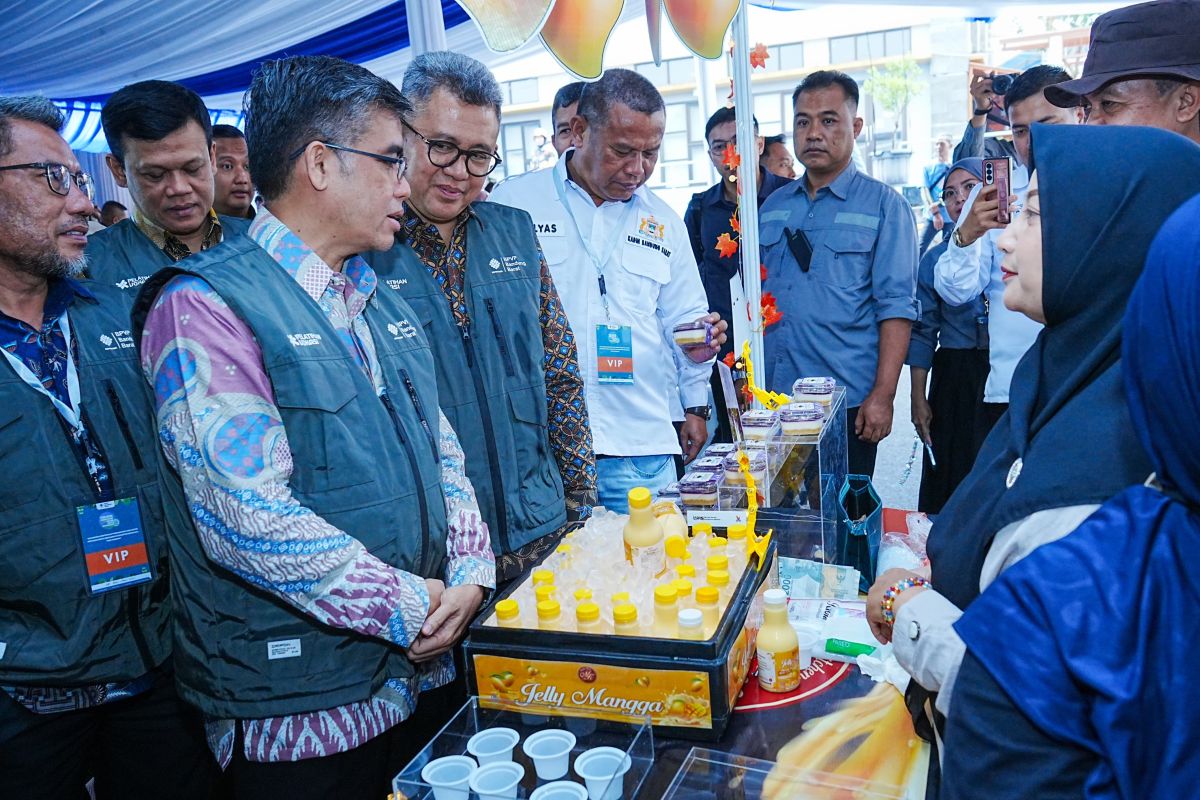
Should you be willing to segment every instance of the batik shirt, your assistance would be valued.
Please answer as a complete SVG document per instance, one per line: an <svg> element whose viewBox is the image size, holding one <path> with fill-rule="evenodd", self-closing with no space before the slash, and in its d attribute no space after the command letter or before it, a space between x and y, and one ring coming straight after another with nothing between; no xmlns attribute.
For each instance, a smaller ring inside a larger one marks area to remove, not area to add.
<svg viewBox="0 0 1200 800"><path fill-rule="evenodd" d="M169 463L180 473L196 530L209 557L253 585L267 590L322 624L385 640L405 649L415 642L429 606L425 580L374 558L360 542L300 504L287 484L294 464L280 415L254 334L209 285L196 277L180 276L169 282L150 311L142 337L143 369L154 389L160 437ZM449 683L455 675L452 657L448 654L419 666L413 678L388 680L371 699L326 710L262 719L207 721L209 744L223 768L232 759L236 725L241 725L246 760L258 762L294 761L348 751L392 728L414 712L419 692ZM279 220L263 210L247 233L268 252L321 308L343 344L381 393L384 388L373 340L363 312L377 285L375 273L360 257L348 258L341 272L334 271ZM441 477L448 518L446 586L494 587L495 563L457 437L439 408ZM260 545L271 541L293 543L286 553Z"/></svg>
<svg viewBox="0 0 1200 800"><path fill-rule="evenodd" d="M66 405L71 405L67 384L68 343L59 323L78 295L91 299L91 293L79 283L69 278L50 281L44 305L42 325L37 329L0 311L0 347L20 360L53 396ZM0 687L27 709L35 713L52 713L82 709L131 696L151 686L153 677L151 673L134 681L70 688L26 687ZM80 456L96 488L98 501L114 499L111 478L101 450L84 430L77 430L64 422L63 428L72 446Z"/></svg>
<svg viewBox="0 0 1200 800"><path fill-rule="evenodd" d="M138 228L145 235L174 262L181 261L193 254L189 247L174 235L156 224L135 207L133 218L134 223ZM210 209L204 224L205 232L200 250L206 250L220 243L223 237L223 231L219 217L214 210Z"/></svg>

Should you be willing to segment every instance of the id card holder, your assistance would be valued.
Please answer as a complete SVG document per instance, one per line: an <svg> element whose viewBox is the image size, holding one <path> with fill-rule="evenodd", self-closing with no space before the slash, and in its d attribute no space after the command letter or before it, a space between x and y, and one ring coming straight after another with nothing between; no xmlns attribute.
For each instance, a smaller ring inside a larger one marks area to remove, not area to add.
<svg viewBox="0 0 1200 800"><path fill-rule="evenodd" d="M77 506L77 521L83 549L89 593L95 595L152 581L153 577L137 499L129 497L116 500Z"/></svg>
<svg viewBox="0 0 1200 800"><path fill-rule="evenodd" d="M602 384L634 384L632 341L632 331L629 325L599 324L596 327L596 345L598 382Z"/></svg>

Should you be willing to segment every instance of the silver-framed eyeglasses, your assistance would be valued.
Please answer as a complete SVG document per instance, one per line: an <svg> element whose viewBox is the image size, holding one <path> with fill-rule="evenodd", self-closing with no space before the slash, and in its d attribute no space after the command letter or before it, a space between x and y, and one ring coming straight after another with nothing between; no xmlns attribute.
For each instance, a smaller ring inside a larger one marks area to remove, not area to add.
<svg viewBox="0 0 1200 800"><path fill-rule="evenodd" d="M90 175L82 171L72 172L67 165L56 162L32 162L19 164L0 166L0 171L23 169L37 169L43 172L49 187L54 193L64 196L69 195L72 181L91 201L94 196L94 184Z"/></svg>
<svg viewBox="0 0 1200 800"><path fill-rule="evenodd" d="M944 200L960 199L965 203L971 192L979 183L979 181L969 182L963 184L961 189L950 188L942 190L941 197Z"/></svg>
<svg viewBox="0 0 1200 800"><path fill-rule="evenodd" d="M463 149L449 141L427 138L405 121L404 125L427 145L428 159L432 165L441 168L450 168L461 158L465 158L467 173L474 177L485 177L495 170L502 161L498 154L482 149Z"/></svg>
<svg viewBox="0 0 1200 800"><path fill-rule="evenodd" d="M396 181L402 180L406 165L406 159L402 156L391 156L352 148L318 140L313 140L332 150L365 156L396 167ZM299 148L289 156L289 161L297 159L312 142L309 142Z"/></svg>

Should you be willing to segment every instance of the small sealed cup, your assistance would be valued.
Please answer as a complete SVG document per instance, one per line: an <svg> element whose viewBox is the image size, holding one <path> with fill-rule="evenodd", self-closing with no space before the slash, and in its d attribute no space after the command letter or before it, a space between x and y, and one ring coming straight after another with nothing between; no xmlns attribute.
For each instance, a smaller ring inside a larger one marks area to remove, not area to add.
<svg viewBox="0 0 1200 800"><path fill-rule="evenodd" d="M522 746L523 751L533 762L537 776L541 780L556 780L566 775L568 771L570 754L576 742L576 737L571 731L552 728L536 732L527 738Z"/></svg>
<svg viewBox="0 0 1200 800"><path fill-rule="evenodd" d="M509 728L500 727L487 729L475 734L468 740L467 747L468 752L477 759L481 766L493 763L506 762L511 762L513 750L520 737L517 731Z"/></svg>
<svg viewBox="0 0 1200 800"><path fill-rule="evenodd" d="M690 348L711 346L713 337L713 328L710 323L700 321L696 322L683 323L673 327L673 337L676 344L682 348Z"/></svg>
<svg viewBox="0 0 1200 800"><path fill-rule="evenodd" d="M468 756L453 755L436 759L428 763L421 771L421 780L433 788L433 800L469 800L469 780L477 768L476 762Z"/></svg>

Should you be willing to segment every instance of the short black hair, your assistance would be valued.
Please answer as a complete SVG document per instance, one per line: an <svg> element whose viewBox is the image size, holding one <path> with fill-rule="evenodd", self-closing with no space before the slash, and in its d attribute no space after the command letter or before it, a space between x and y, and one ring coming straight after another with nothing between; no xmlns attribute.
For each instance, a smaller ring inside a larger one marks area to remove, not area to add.
<svg viewBox="0 0 1200 800"><path fill-rule="evenodd" d="M17 120L38 124L51 129L57 133L61 133L65 120L63 113L47 98L40 96L20 96L0 97L0 158L9 155L14 148L11 121Z"/></svg>
<svg viewBox="0 0 1200 800"><path fill-rule="evenodd" d="M127 207L123 204L114 200L110 200L105 202L101 208L102 212L117 210L128 211Z"/></svg>
<svg viewBox="0 0 1200 800"><path fill-rule="evenodd" d="M822 70L808 74L796 87L792 96L793 107L802 93L810 91L816 91L836 86L840 87L855 110L859 107L860 93L858 83L851 77L843 72L835 70Z"/></svg>
<svg viewBox="0 0 1200 800"><path fill-rule="evenodd" d="M706 124L704 136L707 141L712 130L718 126L736 120L735 108L729 107L721 107L711 115ZM756 132L759 127L756 117L752 116L753 124Z"/></svg>
<svg viewBox="0 0 1200 800"><path fill-rule="evenodd" d="M1005 95L1005 104L1006 108L1035 96L1042 94L1045 87L1069 81L1073 78L1068 71L1061 67L1052 65L1037 65L1026 70L1015 77L1011 86Z"/></svg>
<svg viewBox="0 0 1200 800"><path fill-rule="evenodd" d="M768 152L770 147L773 145L778 144L786 146L783 133L764 138L764 153Z"/></svg>
<svg viewBox="0 0 1200 800"><path fill-rule="evenodd" d="M245 134L235 126L226 124L218 124L212 126L212 139L246 139Z"/></svg>
<svg viewBox="0 0 1200 800"><path fill-rule="evenodd" d="M199 95L178 83L158 80L148 80L125 86L112 95L105 104L101 113L102 124L110 151L120 161L124 162L124 138L148 141L159 141L185 126L190 121L196 122L204 131L207 147L212 145L212 126L208 110Z"/></svg>
<svg viewBox="0 0 1200 800"><path fill-rule="evenodd" d="M559 110L568 106L578 103L585 84L583 81L577 81L565 85L558 89L554 97L551 110L551 120L553 121Z"/></svg>
<svg viewBox="0 0 1200 800"><path fill-rule="evenodd" d="M599 80L586 85L581 94L577 115L587 119L590 125L601 126L606 123L612 105L620 103L639 113L652 114L665 110L665 103L657 88L644 76L632 70L618 68L606 70Z"/></svg>

